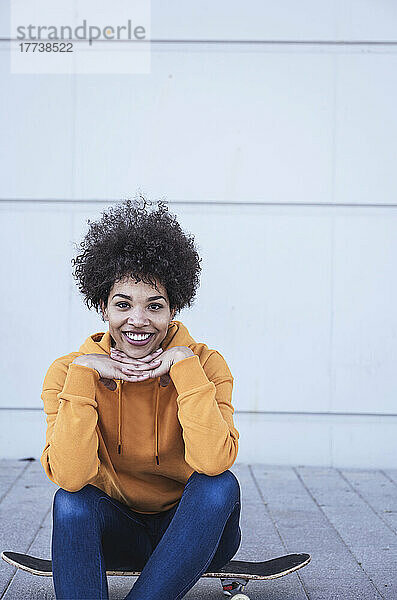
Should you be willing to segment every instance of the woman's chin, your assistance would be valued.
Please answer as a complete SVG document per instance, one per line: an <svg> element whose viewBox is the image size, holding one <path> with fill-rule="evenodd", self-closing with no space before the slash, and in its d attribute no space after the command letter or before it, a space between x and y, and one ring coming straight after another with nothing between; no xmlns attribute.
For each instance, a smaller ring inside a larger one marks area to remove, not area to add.
<svg viewBox="0 0 397 600"><path fill-rule="evenodd" d="M159 346L154 346L150 345L150 347L134 347L130 345L123 344L123 348L120 348L125 354L131 358L139 359L144 358L150 354L151 354L157 350Z"/></svg>

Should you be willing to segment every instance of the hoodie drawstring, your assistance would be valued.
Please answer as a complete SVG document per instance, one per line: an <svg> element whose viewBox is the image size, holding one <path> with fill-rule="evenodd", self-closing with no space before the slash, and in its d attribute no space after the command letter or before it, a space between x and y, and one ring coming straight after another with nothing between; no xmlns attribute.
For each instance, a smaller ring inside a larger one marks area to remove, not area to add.
<svg viewBox="0 0 397 600"><path fill-rule="evenodd" d="M157 379L157 384L155 387L155 392L156 396L155 401L155 456L156 464L159 465L158 434L158 410L160 387L160 376ZM121 437L122 415L122 390L123 380L118 380L118 439L117 450L118 454L121 454L122 441Z"/></svg>
<svg viewBox="0 0 397 600"><path fill-rule="evenodd" d="M123 380L119 380L118 393L118 454L121 454L121 447L122 443L121 438L121 432L122 410L122 388Z"/></svg>
<svg viewBox="0 0 397 600"><path fill-rule="evenodd" d="M159 465L158 446L158 405L159 399L160 381L160 377L158 377L157 380L156 390L155 411L155 446L156 460L156 464Z"/></svg>

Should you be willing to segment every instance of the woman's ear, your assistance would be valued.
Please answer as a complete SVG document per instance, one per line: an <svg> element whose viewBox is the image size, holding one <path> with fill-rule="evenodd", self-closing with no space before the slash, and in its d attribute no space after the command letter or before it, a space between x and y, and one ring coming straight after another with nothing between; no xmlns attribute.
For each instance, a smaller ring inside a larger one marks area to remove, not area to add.
<svg viewBox="0 0 397 600"><path fill-rule="evenodd" d="M171 322L174 318L176 313L176 309L173 309L171 312L170 320Z"/></svg>
<svg viewBox="0 0 397 600"><path fill-rule="evenodd" d="M101 299L100 301L100 305L102 316L103 321L107 321L109 320L108 317L107 309L105 306L104 302Z"/></svg>

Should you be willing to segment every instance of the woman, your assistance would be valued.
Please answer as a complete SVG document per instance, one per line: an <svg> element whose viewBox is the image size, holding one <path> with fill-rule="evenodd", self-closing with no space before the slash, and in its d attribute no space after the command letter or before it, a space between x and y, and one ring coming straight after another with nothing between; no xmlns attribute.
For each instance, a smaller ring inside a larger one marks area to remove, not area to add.
<svg viewBox="0 0 397 600"><path fill-rule="evenodd" d="M241 543L239 482L230 470L237 457L239 433L234 426L231 400L233 378L222 354L194 340L181 322L173 319L177 312L192 302L199 282L200 262L192 236L186 235L161 201L155 210L147 210L151 203L126 200L104 213L98 222L89 222L89 231L80 245L80 252L72 262L75 276L88 308L94 307L108 323L108 331L91 335L77 351L56 359L49 368L44 381L42 397L47 418L46 446L40 459L48 477L59 486L53 504L52 554L55 593L58 599L108 599L106 569L142 570L126 600L179 600L191 589L203 573L221 568L235 555Z"/></svg>

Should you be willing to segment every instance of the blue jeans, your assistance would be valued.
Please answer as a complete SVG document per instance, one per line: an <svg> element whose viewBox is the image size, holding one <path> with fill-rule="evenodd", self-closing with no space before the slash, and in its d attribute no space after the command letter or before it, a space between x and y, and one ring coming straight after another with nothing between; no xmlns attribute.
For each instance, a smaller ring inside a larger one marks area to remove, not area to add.
<svg viewBox="0 0 397 600"><path fill-rule="evenodd" d="M222 567L236 554L241 542L241 530L239 524L241 503L239 482L232 471L228 470L214 477L193 472L187 482L178 504L170 510L150 515L135 512L90 483L77 492L69 492L59 488L54 495L53 510L52 551L53 581L57 600L71 600L108 599L107 570L119 569L143 571L124 600L179 600L192 588L204 572L215 571Z"/></svg>

